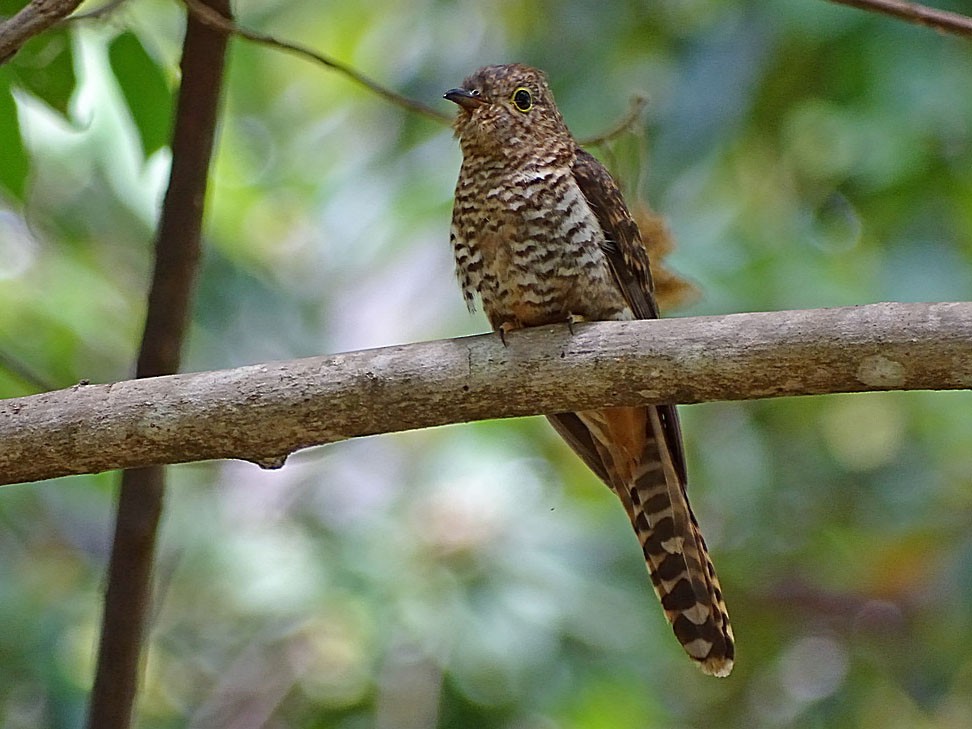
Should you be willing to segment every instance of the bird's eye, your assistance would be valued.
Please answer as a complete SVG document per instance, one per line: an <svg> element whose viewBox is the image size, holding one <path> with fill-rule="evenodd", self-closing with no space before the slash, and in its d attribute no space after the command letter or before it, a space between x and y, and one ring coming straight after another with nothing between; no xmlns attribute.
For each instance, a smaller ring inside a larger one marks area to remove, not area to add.
<svg viewBox="0 0 972 729"><path fill-rule="evenodd" d="M512 102L516 109L522 112L528 112L533 106L533 101L531 93L527 88L519 87L514 91L512 98Z"/></svg>

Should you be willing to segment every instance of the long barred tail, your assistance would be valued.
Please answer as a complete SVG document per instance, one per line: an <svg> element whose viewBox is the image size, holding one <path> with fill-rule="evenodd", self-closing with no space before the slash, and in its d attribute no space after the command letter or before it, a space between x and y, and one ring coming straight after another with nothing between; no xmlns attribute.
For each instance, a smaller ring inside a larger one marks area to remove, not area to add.
<svg viewBox="0 0 972 729"><path fill-rule="evenodd" d="M734 656L734 639L720 585L697 521L689 503L685 487L672 462L670 449L662 445L666 436L660 422L658 408L648 408L650 427L656 437L646 445L643 471L629 488L631 507L627 510L642 547L655 591L678 640L705 673L726 677L732 669Z"/></svg>
<svg viewBox="0 0 972 729"><path fill-rule="evenodd" d="M688 654L706 674L726 677L732 669L734 656L733 635L717 576L686 494L683 471L674 460L676 446L667 440L678 436L677 423L665 424L660 408L614 408L552 417L553 424L569 443L621 499L641 544L654 589L677 638ZM666 417L675 418L673 409Z"/></svg>

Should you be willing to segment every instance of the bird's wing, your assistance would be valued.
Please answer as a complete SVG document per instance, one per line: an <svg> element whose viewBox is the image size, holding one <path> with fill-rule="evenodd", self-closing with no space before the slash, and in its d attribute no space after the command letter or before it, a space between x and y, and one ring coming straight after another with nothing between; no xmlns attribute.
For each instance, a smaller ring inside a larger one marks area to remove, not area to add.
<svg viewBox="0 0 972 729"><path fill-rule="evenodd" d="M574 178L595 215L605 235L605 241L602 247L610 262L615 278L636 318L642 319L658 318L659 314L653 293L653 284L646 249L642 241L640 230L627 208L620 190L613 178L595 157L579 148L572 169Z"/></svg>
<svg viewBox="0 0 972 729"><path fill-rule="evenodd" d="M657 319L659 314L653 293L653 286L647 253L638 227L629 212L616 182L598 160L585 151L579 149L572 170L575 179L605 234L604 250L610 263L612 271L626 301L637 319ZM674 405L659 406L659 414L675 468L684 483L688 480L679 421Z"/></svg>

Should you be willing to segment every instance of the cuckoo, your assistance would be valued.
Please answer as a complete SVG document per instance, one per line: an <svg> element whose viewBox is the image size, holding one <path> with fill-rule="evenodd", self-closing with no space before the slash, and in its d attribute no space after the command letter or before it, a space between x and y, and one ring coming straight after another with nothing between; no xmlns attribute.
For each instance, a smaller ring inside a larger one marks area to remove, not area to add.
<svg viewBox="0 0 972 729"><path fill-rule="evenodd" d="M647 253L639 231L613 178L593 156L580 148L565 124L543 73L521 64L482 67L443 97L459 106L454 128L464 156L456 189L450 237L462 292L471 311L478 295L491 326L503 335L519 328L562 322L658 318ZM676 408L670 405L639 407L614 407L548 416L556 431L622 502L642 547L652 584L680 644L705 673L723 677L731 671L734 655L733 636L717 576L687 496L685 460Z"/></svg>

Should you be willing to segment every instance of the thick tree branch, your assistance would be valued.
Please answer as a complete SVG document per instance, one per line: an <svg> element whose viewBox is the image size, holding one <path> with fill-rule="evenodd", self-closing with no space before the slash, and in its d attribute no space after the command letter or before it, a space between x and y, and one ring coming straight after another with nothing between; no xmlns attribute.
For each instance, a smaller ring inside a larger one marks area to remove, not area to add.
<svg viewBox="0 0 972 729"><path fill-rule="evenodd" d="M832 2L891 16L905 21L968 38L972 38L972 18L958 13L938 9L901 0L829 0Z"/></svg>
<svg viewBox="0 0 972 729"><path fill-rule="evenodd" d="M12 17L0 23L0 65L11 58L29 40L66 17L80 5L82 0L33 0Z"/></svg>
<svg viewBox="0 0 972 729"><path fill-rule="evenodd" d="M564 325L512 332L505 347L495 334L414 344L235 369L85 386L0 402L0 484L120 468L218 458L239 458L274 467L295 449L360 436L483 419L652 402L685 403L861 391L972 388L972 302L924 304L883 303L857 307L578 325L571 336Z"/></svg>
<svg viewBox="0 0 972 729"><path fill-rule="evenodd" d="M178 372L198 261L206 186L216 129L227 37L189 17L183 46L181 82L172 142L172 165L156 238L154 268L136 374L140 379ZM130 726L136 694L142 643L151 601L151 586L157 531L162 510L165 480L161 465L126 470L122 479L110 562L99 653L88 718L89 729L126 729ZM220 13L229 14L229 0L208 0Z"/></svg>

